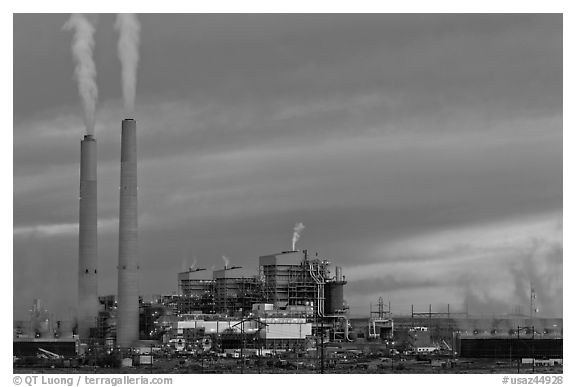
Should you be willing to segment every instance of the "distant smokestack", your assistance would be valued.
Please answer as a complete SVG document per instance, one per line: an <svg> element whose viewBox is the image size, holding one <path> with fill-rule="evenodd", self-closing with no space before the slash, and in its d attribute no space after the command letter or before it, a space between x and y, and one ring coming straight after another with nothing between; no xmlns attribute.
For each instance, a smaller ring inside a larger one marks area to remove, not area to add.
<svg viewBox="0 0 576 387"><path fill-rule="evenodd" d="M224 262L224 266L226 270L230 265L230 261L229 258L223 255L222 258Z"/></svg>
<svg viewBox="0 0 576 387"><path fill-rule="evenodd" d="M138 276L139 268L138 261L137 238L138 225L137 218L137 157L136 134L136 121L132 119L124 119L122 123L121 146L121 169L119 227L118 301L117 328L117 345L121 347L130 347L139 337L139 291Z"/></svg>
<svg viewBox="0 0 576 387"><path fill-rule="evenodd" d="M81 143L80 186L79 217L79 261L78 284L78 318L79 334L81 338L89 338L90 327L95 327L99 306L97 292L97 266L98 262L97 243L97 155L96 141L92 135L85 135Z"/></svg>
<svg viewBox="0 0 576 387"><path fill-rule="evenodd" d="M342 280L342 268L340 266L336 266L336 280L337 282L341 282Z"/></svg>

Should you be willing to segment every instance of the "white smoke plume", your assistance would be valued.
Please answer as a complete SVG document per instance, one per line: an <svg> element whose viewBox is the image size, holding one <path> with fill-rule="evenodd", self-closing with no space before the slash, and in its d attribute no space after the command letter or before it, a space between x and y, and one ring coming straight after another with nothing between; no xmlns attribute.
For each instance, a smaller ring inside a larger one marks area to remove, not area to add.
<svg viewBox="0 0 576 387"><path fill-rule="evenodd" d="M140 30L140 24L135 14L117 14L116 28L119 32L118 49L118 54L122 67L122 86L125 111L128 118L132 118L134 113L136 86L136 79L139 56Z"/></svg>
<svg viewBox="0 0 576 387"><path fill-rule="evenodd" d="M195 269L197 265L197 261L196 257L193 257L193 261L189 268L189 270L193 270Z"/></svg>
<svg viewBox="0 0 576 387"><path fill-rule="evenodd" d="M230 265L230 259L227 257L223 255L222 258L222 259L224 262L225 268L228 268Z"/></svg>
<svg viewBox="0 0 576 387"><path fill-rule="evenodd" d="M492 288L487 288L482 282L478 283L472 279L466 282L465 303L469 306L472 313L480 314L497 313L514 313L529 316L531 305L539 312L532 311L535 317L557 317L563 315L563 278L562 273L563 247L561 241L547 240L543 238L534 238L524 246L518 248L517 255L522 258L503 263L500 271L508 274L509 278L508 288L506 292L496 291ZM537 295L537 299L531 299Z"/></svg>
<svg viewBox="0 0 576 387"><path fill-rule="evenodd" d="M84 113L84 120L87 134L93 134L95 122L95 110L98 93L96 81L96 68L93 57L94 39L95 27L83 14L72 14L63 27L64 30L73 30L74 34L72 46L72 53L76 64L75 71L75 76L77 81L79 93L81 97Z"/></svg>
<svg viewBox="0 0 576 387"><path fill-rule="evenodd" d="M303 223L300 222L296 224L293 231L292 246L292 251L296 250L296 244L299 239L300 239L301 233L305 227Z"/></svg>

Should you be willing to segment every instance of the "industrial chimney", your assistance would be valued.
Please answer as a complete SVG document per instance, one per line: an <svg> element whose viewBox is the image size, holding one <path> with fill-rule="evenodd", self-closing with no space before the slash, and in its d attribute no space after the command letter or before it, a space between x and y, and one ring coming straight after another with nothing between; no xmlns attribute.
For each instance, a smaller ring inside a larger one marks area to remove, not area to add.
<svg viewBox="0 0 576 387"><path fill-rule="evenodd" d="M78 284L78 322L79 334L81 338L89 338L90 328L96 327L96 320L98 312L97 279L97 266L98 260L97 243L97 154L96 141L92 135L85 135L81 143L80 186L79 217L79 261Z"/></svg>
<svg viewBox="0 0 576 387"><path fill-rule="evenodd" d="M121 170L120 193L119 230L118 290L117 335L117 346L122 347L130 347L139 337L139 296L138 275L139 267L138 263L137 234L138 227L137 216L137 157L136 134L136 121L132 119L126 119L122 121L121 145Z"/></svg>

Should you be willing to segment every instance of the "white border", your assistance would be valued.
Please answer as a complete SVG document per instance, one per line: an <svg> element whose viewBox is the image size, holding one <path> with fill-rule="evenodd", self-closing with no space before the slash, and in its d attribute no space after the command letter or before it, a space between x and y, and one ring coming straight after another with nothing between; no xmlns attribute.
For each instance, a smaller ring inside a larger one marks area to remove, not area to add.
<svg viewBox="0 0 576 387"><path fill-rule="evenodd" d="M466 13L470 12L527 13L564 13L564 107L564 128L574 128L574 114L570 108L574 106L573 89L574 80L573 71L576 67L573 50L575 33L573 7L569 1L503 1L487 0L479 2L447 1L417 1L388 3L372 1L315 1L293 0L288 2L254 1L181 2L170 4L166 2L118 1L81 2L69 1L32 1L3 3L2 23L4 50L12 55L13 13L27 12L42 13L96 12L100 13L121 12L165 13L171 12L208 13L266 13L270 12L331 13L383 12L392 13L414 12L423 13ZM322 380L337 385L354 383L359 378L370 378L370 382L411 384L420 383L438 383L446 386L477 385L501 385L501 375L434 375L431 380L429 375L323 375ZM3 195L2 200L5 258L8 263L2 283L4 293L12 295L12 215L13 185L5 184L2 188ZM572 348L573 338L570 328L573 322L573 313L568 302L569 294L573 294L572 276L574 268L571 258L575 256L571 238L565 238L564 255L564 325L569 328L564 333L565 348ZM234 375L172 375L175 381L174 385L189 385L191 380L198 382L246 384L254 384L253 375L239 378ZM564 150L564 198L576 198L571 177L574 158L570 151L573 147L574 136L572 130L565 130L563 142ZM3 117L12 116L13 69L12 60L2 60L3 96ZM9 132L2 143L2 180L12 182L13 137L9 121L5 119L4 129ZM319 375L286 375L280 378L275 375L259 375L257 382L269 382L286 386L295 382L306 384L319 383ZM568 200L564 207L564 235L573 235L574 229L572 200ZM12 385L11 351L5 349L1 364L2 375L7 385ZM565 349L564 379L571 380L574 355ZM3 331L8 335L12 329L11 312L10 317L3 319ZM12 311L12 297L10 297L6 310Z"/></svg>

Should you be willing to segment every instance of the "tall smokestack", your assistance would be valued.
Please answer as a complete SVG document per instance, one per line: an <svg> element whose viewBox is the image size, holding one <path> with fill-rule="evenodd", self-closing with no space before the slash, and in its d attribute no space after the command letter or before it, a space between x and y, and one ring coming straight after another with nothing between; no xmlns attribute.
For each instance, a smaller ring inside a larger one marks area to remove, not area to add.
<svg viewBox="0 0 576 387"><path fill-rule="evenodd" d="M119 244L118 287L117 341L117 345L121 347L130 347L139 337L139 294L138 276L139 268L138 261L137 238L138 225L137 218L137 157L136 134L136 121L132 119L124 119L122 123L121 146L120 212L119 217Z"/></svg>
<svg viewBox="0 0 576 387"><path fill-rule="evenodd" d="M79 219L79 262L78 285L79 293L78 314L79 334L81 338L89 338L90 328L96 326L96 320L98 312L97 279L97 264L98 260L97 245L97 154L96 141L92 135L85 135L81 143L80 186Z"/></svg>

